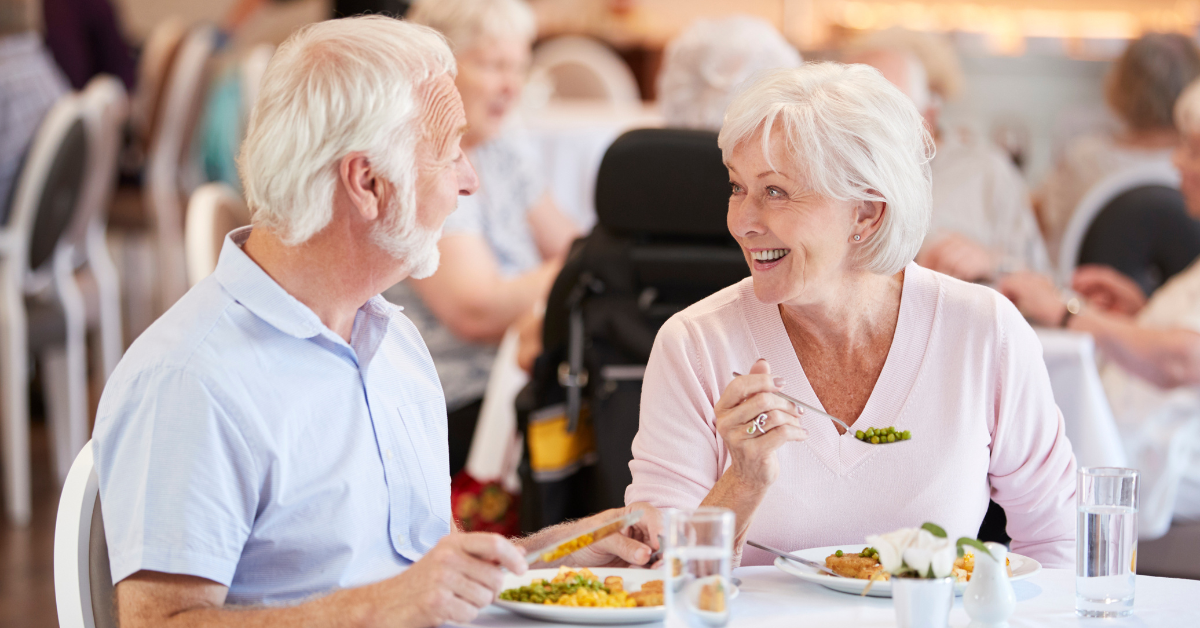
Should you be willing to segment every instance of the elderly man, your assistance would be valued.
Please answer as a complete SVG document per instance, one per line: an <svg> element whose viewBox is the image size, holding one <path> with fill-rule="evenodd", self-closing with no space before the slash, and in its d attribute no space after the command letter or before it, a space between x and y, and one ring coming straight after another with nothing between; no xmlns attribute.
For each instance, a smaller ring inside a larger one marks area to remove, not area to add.
<svg viewBox="0 0 1200 628"><path fill-rule="evenodd" d="M1019 172L1000 150L976 139L941 131L938 127L939 106L919 57L911 51L898 48L858 49L847 56L848 62L872 65L917 103L936 141L936 154L930 165L933 178L933 209L930 231L916 260L921 265L968 281L991 280L1004 273L1022 270L1049 272L1051 264L1030 203L1028 190Z"/></svg>
<svg viewBox="0 0 1200 628"><path fill-rule="evenodd" d="M95 454L119 618L121 626L425 626L468 621L496 596L504 569L524 573L523 553L599 521L588 519L513 543L496 535L455 533L450 510L445 403L433 364L412 323L377 293L408 276L429 276L437 266L439 229L460 195L475 192L477 179L459 144L467 121L454 83L455 61L441 37L431 30L379 16L325 22L301 29L279 48L267 71L240 159L253 225L229 234L214 274L198 284L133 344L103 393L95 431ZM573 565L646 563L652 548L619 534L567 558ZM632 534L654 539L658 514L653 511Z"/></svg>

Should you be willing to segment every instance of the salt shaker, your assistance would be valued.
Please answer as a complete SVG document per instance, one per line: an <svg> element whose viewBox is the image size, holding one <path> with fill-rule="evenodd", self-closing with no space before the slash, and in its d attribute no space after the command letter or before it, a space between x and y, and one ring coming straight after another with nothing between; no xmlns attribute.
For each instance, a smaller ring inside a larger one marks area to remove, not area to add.
<svg viewBox="0 0 1200 628"><path fill-rule="evenodd" d="M976 551L974 569L969 583L963 595L963 608L972 621L969 628L1004 628L1015 609L1015 596L1008 574L1006 563L1007 548L1000 543L989 542L984 545L988 548L987 552Z"/></svg>

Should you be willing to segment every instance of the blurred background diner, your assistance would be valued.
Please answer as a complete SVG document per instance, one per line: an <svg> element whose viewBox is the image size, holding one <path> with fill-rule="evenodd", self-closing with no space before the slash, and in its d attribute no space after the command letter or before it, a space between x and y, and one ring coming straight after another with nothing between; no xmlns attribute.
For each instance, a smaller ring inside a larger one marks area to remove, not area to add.
<svg viewBox="0 0 1200 628"><path fill-rule="evenodd" d="M645 369L655 335L669 316L750 274L725 222L731 186L717 143L726 108L743 83L762 72L823 60L870 65L914 102L933 138L931 227L916 260L926 268L1004 291L1032 325L1079 466L1139 466L1155 477L1155 519L1140 530L1139 573L1200 578L1200 474L1193 449L1200 427L1194 359L1195 261L1200 252L1196 185L1200 105L1200 4L1171 0L354 0L0 0L0 495L0 625L56 626L51 560L58 495L72 461L88 440L100 391L126 347L193 284L212 272L225 233L249 222L235 159L273 48L304 24L367 12L406 17L441 31L453 47L469 130L462 141L482 184L445 223L439 272L385 292L419 326L446 392L455 515L466 528L518 533L623 504ZM992 503L980 535L1006 541L1004 509ZM1177 363L1154 353L1147 334L1179 354Z"/></svg>

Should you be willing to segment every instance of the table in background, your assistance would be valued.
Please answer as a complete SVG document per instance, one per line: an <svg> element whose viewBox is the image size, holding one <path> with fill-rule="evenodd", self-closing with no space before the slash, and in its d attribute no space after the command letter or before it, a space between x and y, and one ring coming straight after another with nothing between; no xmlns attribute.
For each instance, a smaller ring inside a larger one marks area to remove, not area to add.
<svg viewBox="0 0 1200 628"><path fill-rule="evenodd" d="M535 110L521 112L521 125L541 158L544 175L559 206L566 214L576 221L586 234L595 222L594 190L599 167L606 150L621 133L636 128L657 127L662 125L662 119L655 106L650 104L632 108L618 107L604 103L557 101Z"/></svg>
<svg viewBox="0 0 1200 628"><path fill-rule="evenodd" d="M742 581L741 594L732 603L732 618L728 628L800 628L805 626L836 627L890 627L896 625L891 599L866 597L836 592L814 584L803 582L772 567L744 567L733 571ZM1009 624L1012 628L1073 626L1103 628L1136 627L1140 628L1200 626L1200 582L1196 581L1137 576L1134 615L1118 620L1079 619L1074 612L1074 574L1073 570L1045 569L1030 579L1013 583L1018 603ZM483 628L547 627L556 625L520 617L493 606L486 608L471 625ZM970 621L962 608L961 598L957 598L949 621L952 628L965 628Z"/></svg>
<svg viewBox="0 0 1200 628"><path fill-rule="evenodd" d="M1126 467L1127 459L1115 421L1101 382L1096 363L1094 340L1090 335L1058 329L1034 328L1043 346L1044 360L1048 370L1055 399L1063 415L1067 437L1071 443L1079 466Z"/></svg>

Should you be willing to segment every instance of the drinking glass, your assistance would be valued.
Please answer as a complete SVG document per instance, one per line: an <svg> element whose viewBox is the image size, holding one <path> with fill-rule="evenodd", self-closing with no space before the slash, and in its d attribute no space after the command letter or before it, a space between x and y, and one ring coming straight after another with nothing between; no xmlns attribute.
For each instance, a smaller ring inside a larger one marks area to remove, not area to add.
<svg viewBox="0 0 1200 628"><path fill-rule="evenodd" d="M1079 469L1077 480L1077 545L1076 612L1081 617L1122 617L1130 614L1134 603L1137 539L1137 515L1139 503L1139 473L1135 469L1096 467Z"/></svg>
<svg viewBox="0 0 1200 628"><path fill-rule="evenodd" d="M693 512L673 511L666 513L665 544L663 558L664 601L666 608L665 628L704 628L725 626L730 618L731 566L735 516L732 511L724 508L701 507Z"/></svg>

